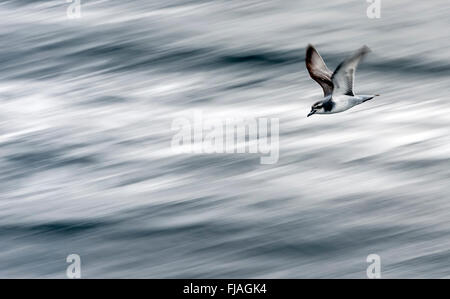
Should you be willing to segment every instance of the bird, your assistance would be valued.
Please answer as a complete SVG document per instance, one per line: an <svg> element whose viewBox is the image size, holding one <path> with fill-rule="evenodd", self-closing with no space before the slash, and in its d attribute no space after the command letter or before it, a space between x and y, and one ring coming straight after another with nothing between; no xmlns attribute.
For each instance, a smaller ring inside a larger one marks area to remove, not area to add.
<svg viewBox="0 0 450 299"><path fill-rule="evenodd" d="M342 112L367 101L372 99L380 94L368 95L355 95L354 90L354 81L356 68L361 60L370 50L367 46L363 46L352 55L338 65L334 72L331 72L318 52L313 45L309 44L306 50L306 60L305 58L306 67L312 79L316 81L323 89L324 99L317 102L312 105L311 110L307 116L308 118L314 114L330 114Z"/></svg>

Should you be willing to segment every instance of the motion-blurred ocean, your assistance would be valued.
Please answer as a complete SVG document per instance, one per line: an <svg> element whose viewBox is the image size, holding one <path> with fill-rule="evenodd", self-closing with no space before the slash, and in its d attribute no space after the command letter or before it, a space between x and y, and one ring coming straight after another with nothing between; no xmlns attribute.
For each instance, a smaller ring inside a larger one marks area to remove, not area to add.
<svg viewBox="0 0 450 299"><path fill-rule="evenodd" d="M367 1L160 0L110 1L81 0L81 18L71 20L65 13L70 4L63 0L53 1L0 1L0 259L0 278L66 278L66 257L73 252L81 257L82 278L365 278L368 254L380 255L382 278L450 278L450 73L450 1L382 1L380 19L367 18ZM212 118L238 115L280 119L280 152L277 164L262 165L258 154L176 154L171 151L172 120L196 108ZM323 98L320 86L310 79L304 65L305 46L314 43L332 71L342 59L366 43L372 50L356 71L356 92L366 94L378 93L382 96L339 114L307 117L311 104Z"/></svg>

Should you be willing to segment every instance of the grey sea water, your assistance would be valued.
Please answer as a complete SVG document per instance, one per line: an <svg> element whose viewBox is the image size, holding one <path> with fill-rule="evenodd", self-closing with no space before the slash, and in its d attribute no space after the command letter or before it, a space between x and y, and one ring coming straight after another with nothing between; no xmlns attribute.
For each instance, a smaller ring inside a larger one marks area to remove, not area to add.
<svg viewBox="0 0 450 299"><path fill-rule="evenodd" d="M66 1L0 1L0 252L0 278L65 278L68 254L80 254L83 278L365 278L368 254L380 255L383 278L450 278L450 40L448 35L450 6L449 1L382 1L381 19L369 19L366 14L367 1L285 1L221 0L81 1L81 19L68 19ZM262 165L257 154L176 154L171 151L172 120L195 108L212 118L240 115L280 119L280 156L277 164ZM365 44L373 50L357 70L356 91L363 94L380 93L380 97L339 114L306 118L312 104L323 96L319 85L310 79L304 65L304 52L308 42L315 45L331 69L353 51Z"/></svg>

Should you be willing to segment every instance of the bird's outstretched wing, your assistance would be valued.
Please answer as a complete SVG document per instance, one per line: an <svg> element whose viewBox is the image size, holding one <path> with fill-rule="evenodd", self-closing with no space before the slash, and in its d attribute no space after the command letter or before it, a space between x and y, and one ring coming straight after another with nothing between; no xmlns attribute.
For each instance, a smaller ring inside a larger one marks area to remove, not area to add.
<svg viewBox="0 0 450 299"><path fill-rule="evenodd" d="M354 96L353 92L355 72L359 62L371 50L366 46L364 46L358 50L350 57L345 60L337 67L332 76L332 80L334 88L333 91L333 95L345 95Z"/></svg>
<svg viewBox="0 0 450 299"><path fill-rule="evenodd" d="M333 73L328 69L325 63L320 55L317 51L313 46L309 44L306 51L306 66L311 77L313 79L323 88L324 95L325 97L331 94L333 90L333 83L331 78Z"/></svg>

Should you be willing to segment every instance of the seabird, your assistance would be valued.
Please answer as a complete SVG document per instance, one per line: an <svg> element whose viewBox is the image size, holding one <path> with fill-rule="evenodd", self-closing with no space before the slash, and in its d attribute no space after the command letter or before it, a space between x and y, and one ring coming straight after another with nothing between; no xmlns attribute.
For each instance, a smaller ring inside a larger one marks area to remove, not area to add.
<svg viewBox="0 0 450 299"><path fill-rule="evenodd" d="M380 95L355 95L353 91L354 89L354 79L357 66L360 61L370 50L366 45L358 50L351 56L340 63L333 73L327 67L324 61L316 49L309 43L306 52L306 66L311 77L322 87L324 94L324 99L313 104L308 117L314 114L329 114L341 112L349 109L354 106L358 105Z"/></svg>

